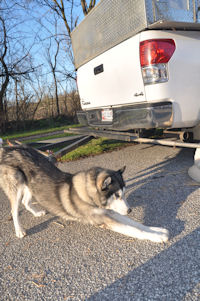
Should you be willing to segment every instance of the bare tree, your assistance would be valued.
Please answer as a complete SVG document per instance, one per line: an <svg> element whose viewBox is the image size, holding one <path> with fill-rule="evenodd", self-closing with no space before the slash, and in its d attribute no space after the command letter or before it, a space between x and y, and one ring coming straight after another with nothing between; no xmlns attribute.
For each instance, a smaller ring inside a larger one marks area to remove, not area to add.
<svg viewBox="0 0 200 301"><path fill-rule="evenodd" d="M8 49L7 44L7 35L6 30L5 23L4 19L0 16L0 23L1 21L0 32L2 33L0 43L0 64L1 62L0 71L0 75L2 83L1 85L0 94L0 131L5 131L5 119L4 102L4 98L9 81L9 75L8 68L5 62L5 58L7 54ZM4 77L3 75L4 72Z"/></svg>
<svg viewBox="0 0 200 301"><path fill-rule="evenodd" d="M27 120L31 119L32 111L32 103L33 95L30 90L31 89L27 89L27 80L23 79L19 80L15 80L15 106L13 106L13 109L15 109L15 114L14 119L16 122L16 129L18 129L23 125L24 130L26 121Z"/></svg>
<svg viewBox="0 0 200 301"><path fill-rule="evenodd" d="M39 17L37 6L37 14L33 15L44 21L46 11L46 17L52 22L49 30L52 30L52 25L56 18L58 24L59 32L48 32L48 36L44 37L44 31L37 31L37 41L43 49L47 49L48 62L53 76L54 87L51 91L52 99L56 99L56 106L52 105L52 111L56 109L58 116L61 111L59 104L59 94L62 80L64 82L71 81L73 88L76 77L74 65L73 54L71 44L71 32L78 25L80 10L82 11L82 15L87 15L93 8L96 4L96 0L26 0L0 0L0 132L4 132L6 123L9 119L7 112L12 110L13 117L21 122L21 118L25 118L30 110L30 108L34 108L31 116L35 116L38 108L43 99L43 93L39 95L36 88L29 91L31 95L28 95L28 91L25 87L30 86L30 78L36 70L33 65L33 60L31 54L36 38L36 29L27 32L31 36L28 43L26 43L25 34L26 33L22 32L25 13L26 11L26 21L30 20L31 10L27 10L31 6L32 8L39 4L45 6L48 10L43 10ZM48 49L46 42L49 37L52 41L51 48ZM46 39L45 43L41 43L42 39ZM49 80L49 76L47 76L47 81ZM41 61L41 57L38 59Z"/></svg>
<svg viewBox="0 0 200 301"><path fill-rule="evenodd" d="M89 4L88 6L86 0L81 0L82 9L85 16L93 9L96 4L96 0L90 0Z"/></svg>
<svg viewBox="0 0 200 301"><path fill-rule="evenodd" d="M34 73L34 77L35 77L33 81L31 81L30 85L32 89L34 94L34 99L35 97L33 104L34 104L33 107L31 119L33 121L37 112L37 111L45 96L46 88L43 78L42 74L42 70L40 75L40 70L36 70L38 71Z"/></svg>
<svg viewBox="0 0 200 301"><path fill-rule="evenodd" d="M69 37L71 36L71 32L76 26L78 21L78 17L74 13L74 9L79 5L81 5L82 9L83 12L85 16L94 8L96 4L96 0L90 0L88 5L87 2L89 1L83 0L76 1L74 0L40 0L39 2L44 5L48 7L53 11L61 18L64 23Z"/></svg>
<svg viewBox="0 0 200 301"><path fill-rule="evenodd" d="M71 44L71 33L73 29L77 26L79 19L80 15L77 15L77 9L80 5L81 6L83 14L86 16L95 6L96 4L96 0L89 0L91 1L83 0L38 0L39 3L44 6L49 7L52 12L56 14L59 19L64 25L66 30L62 39L65 43L65 49L67 49L68 54L72 64L74 64L72 49ZM67 76L70 78L75 79L75 75L72 74L72 72L66 72ZM59 34L62 35L61 31Z"/></svg>
<svg viewBox="0 0 200 301"><path fill-rule="evenodd" d="M19 21L13 17L12 13L15 8L15 3L11 2L1 1L0 4L0 79L1 83L0 90L0 133L5 131L6 108L5 99L6 92L11 81L16 81L22 78L29 78L30 73L35 70L32 63L32 59L30 55L30 51L31 45L28 50L25 46L25 43L23 43L23 37L16 28Z"/></svg>
<svg viewBox="0 0 200 301"><path fill-rule="evenodd" d="M55 96L57 111L58 116L60 112L58 91L60 91L61 83L62 81L67 82L71 81L73 88L70 92L76 89L75 83L76 77L76 71L74 65L74 60L72 48L71 37L71 33L73 29L77 26L79 19L80 8L82 11L82 15L86 15L94 8L96 4L96 0L36 0L39 4L48 8L52 13L51 22L55 25L56 29L54 32L50 32L49 28L45 28L47 29L49 35L50 43L47 49L47 60L51 70L53 76L54 82ZM70 102L74 101L74 110L81 106L77 103L78 97L70 97ZM61 59L60 54L61 50L64 58L62 66L60 63ZM48 12L48 22L50 22L50 16ZM63 24L65 30L62 30ZM57 28L60 28L59 33ZM51 48L54 48L54 53ZM59 54L59 60L57 59ZM69 108L72 109L72 106Z"/></svg>
<svg viewBox="0 0 200 301"><path fill-rule="evenodd" d="M61 115L60 114L59 99L58 93L58 89L57 70L57 64L60 47L61 40L59 38L58 40L57 31L57 24L55 21L55 35L49 39L49 45L47 49L47 53L46 53L48 65L49 65L53 78L55 93L56 106L57 112L57 116ZM55 48L55 51L52 55L52 49L50 48ZM52 47L52 38L53 40L53 46L55 47Z"/></svg>

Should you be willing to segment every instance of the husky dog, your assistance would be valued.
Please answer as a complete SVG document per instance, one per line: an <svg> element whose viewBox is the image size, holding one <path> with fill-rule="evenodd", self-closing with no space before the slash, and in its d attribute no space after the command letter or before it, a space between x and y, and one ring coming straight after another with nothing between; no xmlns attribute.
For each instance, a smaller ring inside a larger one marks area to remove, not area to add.
<svg viewBox="0 0 200 301"><path fill-rule="evenodd" d="M26 233L20 223L19 218L19 206L21 202L35 217L45 215L46 210L54 215L59 216L66 220L75 220L79 222L90 224L111 230L134 238L145 239L155 242L164 242L168 240L168 231L162 228L148 227L138 223L126 216L131 210L125 199L125 184L122 175L126 167L124 167L116 171L105 169L98 167L93 168L73 174L63 172L53 164L45 157L34 149L27 147L17 146L5 147L0 149L0 185L10 201L13 220L17 237L22 238ZM35 208L31 202L32 196L44 210L39 210Z"/></svg>

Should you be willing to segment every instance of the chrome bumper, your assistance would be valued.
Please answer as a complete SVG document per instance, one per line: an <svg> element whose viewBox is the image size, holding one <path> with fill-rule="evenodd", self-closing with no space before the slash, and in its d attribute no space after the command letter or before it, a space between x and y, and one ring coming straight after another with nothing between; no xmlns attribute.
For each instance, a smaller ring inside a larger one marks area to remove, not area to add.
<svg viewBox="0 0 200 301"><path fill-rule="evenodd" d="M166 128L172 126L173 116L172 103L169 101L163 101L165 102L149 103L144 103L126 106L108 108L113 110L113 121L102 121L102 110L100 109L90 110L76 113L80 124L110 129L126 130L135 129L141 129L162 128Z"/></svg>

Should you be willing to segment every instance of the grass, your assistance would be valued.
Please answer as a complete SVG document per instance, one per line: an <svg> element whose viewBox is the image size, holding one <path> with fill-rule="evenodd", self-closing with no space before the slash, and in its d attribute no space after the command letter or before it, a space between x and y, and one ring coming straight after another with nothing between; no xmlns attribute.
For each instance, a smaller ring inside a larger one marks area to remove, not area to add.
<svg viewBox="0 0 200 301"><path fill-rule="evenodd" d="M49 133L57 131L62 131L62 130L74 127L78 127L79 125L75 124L77 125L70 125L55 127L46 129L36 130L34 131L18 132L11 134L7 135L3 135L0 137L4 140L9 139L15 139L19 138L32 136L37 135ZM49 137L44 137L44 141L45 139L50 139ZM55 139L55 135L52 135L52 139L54 137ZM31 139L32 142L35 139ZM68 134L63 134L64 136ZM37 138L36 140L38 140Z"/></svg>
<svg viewBox="0 0 200 301"><path fill-rule="evenodd" d="M93 139L85 145L81 146L73 151L71 152L70 152L61 158L61 161L71 161L86 157L93 155L93 156L96 155L100 154L104 152L112 151L126 146L130 144L129 143L105 138L96 138L98 139Z"/></svg>

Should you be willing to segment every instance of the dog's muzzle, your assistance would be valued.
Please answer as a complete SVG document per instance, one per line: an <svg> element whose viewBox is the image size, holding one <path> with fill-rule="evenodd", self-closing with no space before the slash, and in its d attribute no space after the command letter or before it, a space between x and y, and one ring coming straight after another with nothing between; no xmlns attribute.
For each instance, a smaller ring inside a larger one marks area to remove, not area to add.
<svg viewBox="0 0 200 301"><path fill-rule="evenodd" d="M116 199L111 197L108 201L108 206L107 204L106 208L114 211L122 215L126 215L130 213L131 213L132 209L131 209L126 201L127 200L121 199L122 198Z"/></svg>

